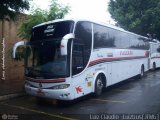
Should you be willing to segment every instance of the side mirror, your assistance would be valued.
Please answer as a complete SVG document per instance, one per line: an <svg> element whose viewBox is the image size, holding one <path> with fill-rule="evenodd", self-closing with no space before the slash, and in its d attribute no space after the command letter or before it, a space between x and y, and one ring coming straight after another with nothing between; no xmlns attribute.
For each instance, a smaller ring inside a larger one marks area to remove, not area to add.
<svg viewBox="0 0 160 120"><path fill-rule="evenodd" d="M15 43L13 47L13 54L12 55L15 60L16 57L16 51L19 46L24 46L26 43L26 41L22 41Z"/></svg>
<svg viewBox="0 0 160 120"><path fill-rule="evenodd" d="M67 44L69 39L74 39L75 37L76 36L72 33L65 35L62 40L61 43L60 47L61 51L61 55L67 55Z"/></svg>

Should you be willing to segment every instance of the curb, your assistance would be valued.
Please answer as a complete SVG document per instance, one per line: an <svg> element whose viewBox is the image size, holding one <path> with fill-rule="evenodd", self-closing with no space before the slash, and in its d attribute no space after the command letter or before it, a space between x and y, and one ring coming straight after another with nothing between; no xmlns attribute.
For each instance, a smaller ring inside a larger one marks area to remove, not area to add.
<svg viewBox="0 0 160 120"><path fill-rule="evenodd" d="M17 94L12 94L0 96L0 101L2 101L10 99L17 97L24 96L26 94L24 93L15 93Z"/></svg>

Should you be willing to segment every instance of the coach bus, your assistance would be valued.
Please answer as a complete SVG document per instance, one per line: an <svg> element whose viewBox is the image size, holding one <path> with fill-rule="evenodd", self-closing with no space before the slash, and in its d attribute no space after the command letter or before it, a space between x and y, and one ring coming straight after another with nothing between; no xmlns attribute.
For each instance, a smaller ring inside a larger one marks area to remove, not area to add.
<svg viewBox="0 0 160 120"><path fill-rule="evenodd" d="M25 79L25 89L28 94L42 98L48 98L60 100L72 100L91 93L94 93L96 96L101 95L103 89L109 86L137 75L143 77L145 72L149 69L149 43L147 38L124 30L120 28L114 26L88 20L73 20L75 19L68 20L63 19L59 20L56 20L43 23L33 27L31 38L28 42L22 42L15 44L14 49L14 58L15 56L15 52L17 47L21 45L25 44Z"/></svg>
<svg viewBox="0 0 160 120"><path fill-rule="evenodd" d="M150 46L150 68L151 70L155 70L155 69L160 67L160 42L158 40L154 39L154 40L151 41L153 42L149 42Z"/></svg>

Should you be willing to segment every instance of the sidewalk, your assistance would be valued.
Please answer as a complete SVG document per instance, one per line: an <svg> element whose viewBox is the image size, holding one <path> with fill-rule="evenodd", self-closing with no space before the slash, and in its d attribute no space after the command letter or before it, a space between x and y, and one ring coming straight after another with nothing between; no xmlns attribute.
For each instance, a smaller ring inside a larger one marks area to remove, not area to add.
<svg viewBox="0 0 160 120"><path fill-rule="evenodd" d="M11 98L20 96L25 94L24 89L24 80L10 81L5 80L7 81L2 81L1 79L0 84L0 101L3 100L10 99Z"/></svg>

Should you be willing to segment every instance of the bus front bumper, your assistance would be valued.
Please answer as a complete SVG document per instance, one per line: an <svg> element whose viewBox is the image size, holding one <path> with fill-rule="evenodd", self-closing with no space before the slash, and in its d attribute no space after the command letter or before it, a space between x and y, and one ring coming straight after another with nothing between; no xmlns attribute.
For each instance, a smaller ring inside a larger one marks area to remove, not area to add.
<svg viewBox="0 0 160 120"><path fill-rule="evenodd" d="M34 96L46 98L61 100L73 100L74 98L70 91L71 91L70 88L64 89L60 89L56 90L52 89L44 89L32 87L25 85L25 89L26 93Z"/></svg>

